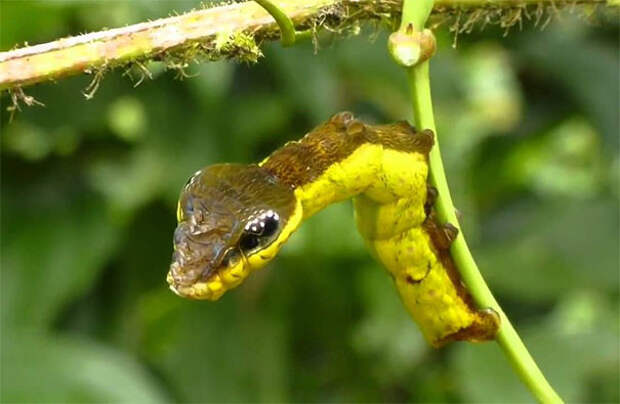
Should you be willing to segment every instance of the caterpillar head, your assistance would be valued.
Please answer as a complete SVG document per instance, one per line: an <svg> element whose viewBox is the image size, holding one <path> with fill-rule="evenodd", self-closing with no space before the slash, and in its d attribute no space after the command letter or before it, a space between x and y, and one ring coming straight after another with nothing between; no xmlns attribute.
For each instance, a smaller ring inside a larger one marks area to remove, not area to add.
<svg viewBox="0 0 620 404"><path fill-rule="evenodd" d="M239 285L252 271L261 267L273 258L290 235L298 226L301 220L301 208L290 187L280 184L277 179L265 170L256 165L219 164L204 168L193 175L182 190L177 209L178 224L174 234L174 252L167 280L172 290L180 296L197 299L216 300L226 291Z"/></svg>

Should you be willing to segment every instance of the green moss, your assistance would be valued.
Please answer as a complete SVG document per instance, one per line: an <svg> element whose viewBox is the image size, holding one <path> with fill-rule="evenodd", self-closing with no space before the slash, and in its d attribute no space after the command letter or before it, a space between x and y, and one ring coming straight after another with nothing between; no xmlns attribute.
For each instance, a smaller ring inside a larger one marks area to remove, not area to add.
<svg viewBox="0 0 620 404"><path fill-rule="evenodd" d="M210 59L218 59L222 57L229 58L233 58L241 62L246 62L255 63L263 54L257 44L253 36L250 35L243 32L237 32L233 33L220 33L216 36L213 49L214 53Z"/></svg>

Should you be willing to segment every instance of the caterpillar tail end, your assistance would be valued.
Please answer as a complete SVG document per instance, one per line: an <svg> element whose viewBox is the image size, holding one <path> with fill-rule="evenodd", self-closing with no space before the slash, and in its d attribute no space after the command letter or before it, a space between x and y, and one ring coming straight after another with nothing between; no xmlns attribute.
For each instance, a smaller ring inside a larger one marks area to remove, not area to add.
<svg viewBox="0 0 620 404"><path fill-rule="evenodd" d="M437 348L441 347L450 342L455 341L464 341L477 343L490 341L495 339L501 324L501 320L499 314L491 308L482 309L476 310L474 320L468 327L459 330L447 336L435 341L431 341L432 345Z"/></svg>

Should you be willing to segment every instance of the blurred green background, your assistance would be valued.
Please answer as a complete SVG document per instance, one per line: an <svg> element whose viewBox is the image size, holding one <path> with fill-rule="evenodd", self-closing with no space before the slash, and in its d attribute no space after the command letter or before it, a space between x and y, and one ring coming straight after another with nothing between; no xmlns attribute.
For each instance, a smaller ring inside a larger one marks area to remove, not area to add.
<svg viewBox="0 0 620 404"><path fill-rule="evenodd" d="M273 263L216 303L183 300L168 291L165 278L170 258L176 198L187 178L200 167L217 162L256 162L289 139L295 139L336 112L349 109L371 123L411 118L404 73L391 62L386 50L386 35L367 27L356 37L334 41L324 37L317 55L309 43L285 49L276 44L264 45L265 57L252 66L223 62L190 65L186 72L196 77L180 81L156 63L150 66L155 77L134 88L132 80L121 72L107 73L94 99L86 101L81 93L92 78L83 75L26 89L47 106L26 108L9 124L8 97L3 94L1 143L2 401L260 402L532 402L496 345L456 343L437 351L428 347L401 305L386 273L370 258L354 228L350 203L334 205L305 224ZM542 31L528 24L504 37L502 30L492 28L461 37L455 50L447 28L438 30L439 50L431 65L434 100L447 173L472 249L488 282L553 385L566 400L574 402L618 402L619 233L619 32L617 20L593 24L565 15ZM140 0L131 2L13 1L1 2L1 50L25 41L34 44L78 33L143 21L190 9L194 2Z"/></svg>

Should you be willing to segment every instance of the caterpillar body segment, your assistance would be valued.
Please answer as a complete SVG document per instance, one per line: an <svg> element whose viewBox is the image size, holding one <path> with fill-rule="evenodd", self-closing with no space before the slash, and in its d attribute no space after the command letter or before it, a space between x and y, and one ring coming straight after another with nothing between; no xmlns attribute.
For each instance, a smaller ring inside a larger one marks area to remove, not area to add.
<svg viewBox="0 0 620 404"><path fill-rule="evenodd" d="M300 140L288 143L257 165L219 165L207 167L194 175L182 191L178 209L179 223L175 235L173 260L168 276L171 289L183 297L216 300L227 290L236 287L254 270L263 266L274 257L288 238L305 219L332 203L353 197L357 227L375 258L385 266L393 280L404 304L432 346L439 346L451 340L483 341L494 338L499 322L496 312L475 308L467 291L461 282L447 249L456 235L454 226L441 226L436 222L431 206L437 191L427 186L428 154L435 140L432 131L417 131L405 122L383 125L367 125L355 119L351 113L343 112L313 130Z"/></svg>

